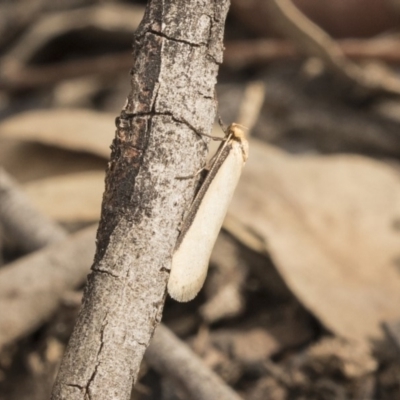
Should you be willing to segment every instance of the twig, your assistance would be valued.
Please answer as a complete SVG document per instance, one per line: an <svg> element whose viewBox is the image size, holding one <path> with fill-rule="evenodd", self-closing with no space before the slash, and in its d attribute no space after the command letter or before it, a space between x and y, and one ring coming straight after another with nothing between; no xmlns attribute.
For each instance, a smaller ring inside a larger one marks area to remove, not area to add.
<svg viewBox="0 0 400 400"><path fill-rule="evenodd" d="M96 56L87 59L71 60L63 62L40 66L20 66L4 72L0 77L0 89L12 90L29 89L55 84L63 80L79 77L86 75L100 75L107 76L126 71L132 64L132 57L131 50L127 52L115 53L106 55Z"/></svg>
<svg viewBox="0 0 400 400"><path fill-rule="evenodd" d="M154 336L150 345L146 352L145 356L150 365L154 368L161 374L167 374L177 386L185 388L193 400L208 400L212 399L225 400L238 400L241 398L231 389L213 372L182 342L170 331L160 324L155 332Z"/></svg>
<svg viewBox="0 0 400 400"><path fill-rule="evenodd" d="M32 0L34 1L16 2L9 2L0 4L0 48L2 49L20 32L33 21L35 20L45 6L46 0Z"/></svg>
<svg viewBox="0 0 400 400"><path fill-rule="evenodd" d="M236 69L240 69L252 66L264 65L273 61L298 59L304 57L296 45L287 40L277 39L259 39L255 40L244 40L230 41L226 43L226 49L224 55L224 65L229 68ZM380 61L396 65L400 64L400 40L398 37L392 38L383 37L385 38L365 39L347 39L337 40L336 42L345 56L352 60L359 61Z"/></svg>
<svg viewBox="0 0 400 400"><path fill-rule="evenodd" d="M66 234L59 226L34 209L26 195L19 188L2 168L0 168L0 222L3 227L5 234L9 236L16 241L21 249L26 252L31 252L51 243L59 241L65 238Z"/></svg>
<svg viewBox="0 0 400 400"><path fill-rule="evenodd" d="M135 31L143 15L143 7L120 4L104 4L72 10L50 13L41 18L19 38L18 42L13 46L1 60L0 65L0 88L10 88L24 85L28 87L52 83L56 77L57 70L61 73L67 73L67 78L80 71L85 71L88 67L89 61L69 61L59 66L37 67L27 66L29 62L44 47L56 39L71 32L94 28L106 32L130 35ZM116 68L110 59L105 60L100 57L99 62L108 62L109 67ZM114 62L119 62L118 57ZM44 76L48 72L48 77ZM98 68L102 69L101 64Z"/></svg>
<svg viewBox="0 0 400 400"><path fill-rule="evenodd" d="M55 312L59 304L65 297L65 293L81 285L85 280L94 252L95 227L91 227L70 237L64 241L21 259L0 269L0 309L8 311L0 313L0 349L5 346L35 330ZM181 385L193 399L208 399L207 394L212 393L223 399L240 399L237 395L188 348L180 339L174 336L167 327L160 325L153 338L150 347L146 354L147 362L162 374L170 376L174 381L178 380ZM159 370L160 364L169 366ZM203 389L198 390L199 384Z"/></svg>
<svg viewBox="0 0 400 400"><path fill-rule="evenodd" d="M55 84L63 80L89 75L95 75L108 76L125 72L132 65L132 55L130 51L106 54L85 59L72 60L39 66L20 66L4 72L0 77L0 89L15 90L34 88ZM272 61L300 59L305 57L293 43L286 40L276 39L260 39L258 40L246 40L230 41L226 43L226 49L224 55L224 66L233 69L241 69L253 66L262 66ZM356 61L380 61L396 65L400 64L400 40L396 38L377 38L375 39L346 39L338 40L337 43L346 57Z"/></svg>
<svg viewBox="0 0 400 400"><path fill-rule="evenodd" d="M269 9L273 14L277 25L286 36L290 37L311 55L321 58L327 66L345 82L351 86L355 86L364 91L377 93L382 92L396 95L400 95L400 79L395 75L377 65L362 68L352 62L346 58L338 44L325 32L310 20L295 7L290 0L272 0L267 2Z"/></svg>
<svg viewBox="0 0 400 400"><path fill-rule="evenodd" d="M237 121L247 129L248 136L259 118L260 111L263 105L265 97L265 84L261 81L254 81L247 84L244 93L242 102L241 102L237 117Z"/></svg>
<svg viewBox="0 0 400 400"><path fill-rule="evenodd" d="M129 399L132 383L136 381L141 361L155 328L159 322L163 308L172 252L178 235L178 229L185 210L192 200L197 180L180 180L175 177L193 175L204 163L206 156L205 139L198 134L211 132L215 113L214 88L219 65L222 60L222 40L225 17L228 9L228 1L193 1L177 0L172 2L150 1L144 18L135 37L134 60L131 85L132 89L119 119L106 179L106 190L103 198L102 215L97 237L97 251L84 296L83 306L62 362L51 399Z"/></svg>
<svg viewBox="0 0 400 400"><path fill-rule="evenodd" d="M94 249L95 227L90 227L74 235L63 241L54 244L40 251L22 258L11 264L4 266L0 271L0 323L0 348L9 343L31 332L47 320L57 308L65 293L74 289L84 282L86 276L89 271L89 266L93 258Z"/></svg>
<svg viewBox="0 0 400 400"><path fill-rule="evenodd" d="M143 7L116 3L91 6L73 10L55 12L43 15L40 19L21 36L19 40L7 53L1 61L3 70L11 69L17 65L26 65L35 55L38 52L56 38L71 32L93 28L112 33L116 32L130 34L134 32L138 25L143 15Z"/></svg>

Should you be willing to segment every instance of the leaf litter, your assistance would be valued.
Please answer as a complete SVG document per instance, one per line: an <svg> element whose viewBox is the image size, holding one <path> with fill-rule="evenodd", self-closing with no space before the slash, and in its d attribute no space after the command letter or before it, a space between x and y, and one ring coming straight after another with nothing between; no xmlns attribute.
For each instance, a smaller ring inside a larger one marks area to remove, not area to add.
<svg viewBox="0 0 400 400"><path fill-rule="evenodd" d="M387 163L368 157L352 155L292 155L270 145L252 139L250 157L211 259L210 273L203 292L193 303L182 305L167 301L163 320L200 355L208 366L216 371L246 399L392 399L400 396L400 364L396 347L400 348L398 321L400 254L400 189L397 160ZM109 156L116 112L108 113L76 108L28 111L14 114L0 122L0 162L19 180L38 208L61 223L79 226L98 220L106 160ZM73 325L80 301L61 303L59 310L34 336L16 344L0 357L0 399L40 399L46 397L61 355ZM275 119L292 121L290 111L297 106L285 95L282 103L270 96L274 86L258 81L249 85L237 85L244 98L234 102L219 98L220 104L239 104L239 112L225 120L232 121L252 115L244 124L257 125L258 132L266 129L266 121L259 118L263 101ZM53 91L57 104L94 104L92 100L105 95L100 90L106 83L94 75L85 78L73 71L64 78L57 76L34 85L60 81ZM144 365L142 385L131 397L136 399L179 398L177 391L164 377L160 384L165 390L161 395L155 388L154 379ZM364 132L356 141L358 145L365 133L350 117L352 107L348 107L346 119L353 129ZM391 137L390 146L382 146L386 155L397 154L396 137ZM112 105L125 95L115 91L102 103ZM335 149L346 149L346 131L330 139L345 145ZM128 48L121 56L120 70L126 72L123 65L131 54ZM316 119L303 108L299 113L310 118L311 127ZM121 29L122 37L131 29L129 20ZM32 69L22 59L21 71L41 71ZM329 140L310 129L310 137ZM65 293L65 298L80 298L80 293ZM24 54L23 41L17 42L15 48ZM52 41L54 35L47 35L40 46ZM308 141L301 149L314 150ZM293 81L284 76L289 91ZM72 86L68 79L75 76L79 78ZM272 81L280 74L271 70ZM27 371L22 372L21 365L28 365ZM24 79L13 84L24 86ZM313 104L322 103L319 97Z"/></svg>
<svg viewBox="0 0 400 400"><path fill-rule="evenodd" d="M400 238L398 225L400 220L400 179L397 171L385 163L354 155L322 156L294 156L252 139L250 158L231 206L225 229L235 237L241 237L245 231L250 238L244 241L244 247L231 238L218 241L211 261L213 266L204 294L210 298L200 310L203 318L209 322L242 318L248 314L252 296L265 296L265 285L259 282L251 289L254 272L251 265L246 267L246 245L255 248L262 258L266 276L274 268L283 280L281 284L288 287L275 289L279 292L287 290L294 296L289 308L293 310L302 305L333 335L324 354L323 341L314 345L302 358L308 362L283 367L283 375L294 368L316 371L324 366L343 363L341 369L344 379L361 379L376 369L376 363L370 352L371 339L383 340L382 322L399 318L400 282L398 263ZM256 322L235 332L232 328L211 331L206 360L232 382L240 382L246 371L263 370L263 361L285 349L312 341L313 335L310 320L290 329L290 318L297 319L296 314L289 313L289 319L262 326L259 314L256 318ZM98 114L79 110L52 111L32 113L12 118L1 125L2 135L23 141L43 143L70 151L87 152L106 157L110 128L99 128ZM40 209L60 222L86 222L96 220L99 216L101 195L104 183L104 171L89 171L30 181L25 184L26 191ZM283 392L298 390L298 385L308 387L311 383L290 382L289 389L269 380L265 390ZM360 348L351 361L346 361L348 343L353 343L348 349ZM83 139L75 132L85 126L89 134ZM103 145L98 143L95 132L103 129ZM46 120L45 129L38 129L38 120ZM104 117L102 121L105 126L110 125L111 117ZM232 370L226 367L231 362L240 363ZM284 308L279 303L275 306L280 313ZM261 347L259 351L252 349L251 344ZM318 373L335 374L338 370L322 372ZM236 221L236 229L231 229L232 221ZM268 261L266 256L271 256L272 264ZM65 132L60 136L52 132ZM282 341L284 332L288 338ZM64 125L57 128L61 120ZM242 227L239 234L237 226Z"/></svg>

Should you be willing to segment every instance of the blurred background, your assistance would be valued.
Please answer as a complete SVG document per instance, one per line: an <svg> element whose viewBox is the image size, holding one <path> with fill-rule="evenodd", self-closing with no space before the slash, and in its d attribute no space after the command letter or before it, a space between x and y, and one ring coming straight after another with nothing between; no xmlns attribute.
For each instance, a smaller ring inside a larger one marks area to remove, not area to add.
<svg viewBox="0 0 400 400"><path fill-rule="evenodd" d="M236 122L249 127L250 156L211 259L210 272L201 294L192 302L183 305L167 299L163 322L245 399L386 400L400 399L400 0L233 0L226 24L224 61L220 69L217 88L218 112L225 124ZM0 0L0 165L3 169L0 181L0 204L11 185L50 223L56 224L60 238L98 223L106 166L116 121L130 89L129 72L132 62L132 39L144 13L146 1L66 0ZM36 300L49 288L30 293L45 276L28 253L52 242L49 238L40 245L27 246L25 238L9 234L4 215L0 213L1 236L0 297L0 330L7 331L1 316L22 327L0 340L0 400L48 399L53 380L79 308L84 282L94 249L90 247L89 260L73 282L63 284L45 302ZM132 399L187 400L166 375L155 372L146 360L142 367L142 378L132 394ZM34 309L11 309L7 301L23 294ZM15 273L18 261L30 272ZM222 135L216 123L215 134Z"/></svg>

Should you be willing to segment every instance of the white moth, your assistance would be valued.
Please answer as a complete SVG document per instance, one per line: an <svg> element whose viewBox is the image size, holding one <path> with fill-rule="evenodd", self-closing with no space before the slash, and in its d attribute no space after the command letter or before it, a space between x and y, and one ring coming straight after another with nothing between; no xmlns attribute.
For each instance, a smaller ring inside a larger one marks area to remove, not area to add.
<svg viewBox="0 0 400 400"><path fill-rule="evenodd" d="M225 139L221 144L212 160L211 166L191 206L180 233L172 259L172 263L168 286L168 293L174 299L181 302L185 302L193 299L203 286L207 273L210 256L234 192L240 177L242 169L248 157L248 142L241 126L237 124L231 124L227 130Z"/></svg>

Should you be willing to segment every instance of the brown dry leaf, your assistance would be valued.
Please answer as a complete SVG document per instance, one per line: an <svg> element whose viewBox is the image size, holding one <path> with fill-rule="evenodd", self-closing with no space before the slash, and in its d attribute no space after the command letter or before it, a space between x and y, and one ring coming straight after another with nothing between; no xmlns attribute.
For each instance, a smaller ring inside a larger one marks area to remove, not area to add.
<svg viewBox="0 0 400 400"><path fill-rule="evenodd" d="M363 344L349 343L340 339L332 337L327 337L308 348L306 352L306 357L303 357L304 362L304 366L315 371L323 371L325 375L331 374L332 375L339 372L348 379L358 379L365 375L375 372L379 366L377 361Z"/></svg>
<svg viewBox="0 0 400 400"><path fill-rule="evenodd" d="M400 179L393 169L382 163L358 156L293 156L256 141L252 141L249 161L244 170L241 182L231 205L230 212L248 231L265 240L269 252L277 268L291 290L298 298L328 329L346 338L364 340L370 338L382 338L381 321L400 317L400 273L399 269L400 249Z"/></svg>
<svg viewBox="0 0 400 400"><path fill-rule="evenodd" d="M48 178L31 182L25 185L24 188L36 207L42 212L52 218L60 222L69 223L74 222L90 222L97 221L100 216L100 212L102 196L104 189L104 172L94 171L86 172L55 177Z"/></svg>
<svg viewBox="0 0 400 400"><path fill-rule="evenodd" d="M91 170L99 170L104 171L107 162L102 158L84 153L73 152L54 147L50 147L37 143L8 139L0 136L0 164L16 179L21 183L44 178L51 176L68 174Z"/></svg>
<svg viewBox="0 0 400 400"><path fill-rule="evenodd" d="M0 124L0 137L30 141L77 151L85 152L89 152L108 159L110 154L110 145L114 136L115 126L115 115L110 113L101 113L87 110L77 109L57 109L55 110L45 110L33 111L19 114L9 118Z"/></svg>
<svg viewBox="0 0 400 400"><path fill-rule="evenodd" d="M210 336L213 345L225 353L230 354L234 357L234 359L245 365L261 363L282 349L282 347L278 340L265 329L259 327L246 330L222 329L217 329L212 332Z"/></svg>
<svg viewBox="0 0 400 400"><path fill-rule="evenodd" d="M200 307L200 313L204 320L209 324L214 323L222 319L236 317L244 311L244 300L242 294L242 288L246 280L247 272L247 267L240 257L237 244L234 240L221 233L217 239L211 257L210 261L215 267L211 274L209 273L205 289L206 302Z"/></svg>

